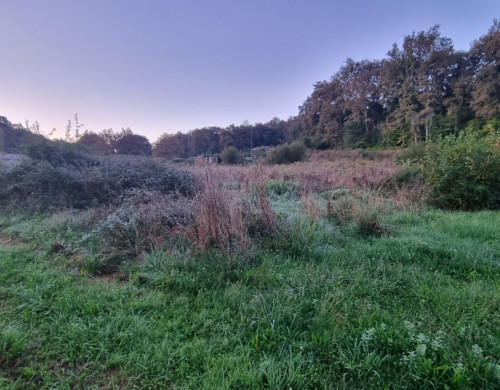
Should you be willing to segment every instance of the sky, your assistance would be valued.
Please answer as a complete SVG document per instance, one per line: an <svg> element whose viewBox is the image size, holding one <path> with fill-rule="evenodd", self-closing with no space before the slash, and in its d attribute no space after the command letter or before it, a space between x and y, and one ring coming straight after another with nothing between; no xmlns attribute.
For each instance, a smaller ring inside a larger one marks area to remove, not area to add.
<svg viewBox="0 0 500 390"><path fill-rule="evenodd" d="M468 50L472 41L487 33L494 19L500 19L500 0L363 0L24 0L0 0L0 116L5 116L13 123L38 122L45 134L56 128L55 137L62 137L68 121L77 114L83 130L99 131L111 128L117 131L128 127L153 142L164 133L186 132L196 128L266 122L275 117L285 119L298 114L298 108L312 92L315 82L331 79L348 57L356 60L385 58L393 43L401 44L405 36L439 24L442 35L451 38L457 50Z"/></svg>

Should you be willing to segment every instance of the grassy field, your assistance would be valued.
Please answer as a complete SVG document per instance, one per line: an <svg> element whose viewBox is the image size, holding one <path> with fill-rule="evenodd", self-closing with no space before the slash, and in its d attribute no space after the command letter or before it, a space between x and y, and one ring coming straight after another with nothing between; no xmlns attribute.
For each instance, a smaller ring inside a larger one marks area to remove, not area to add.
<svg viewBox="0 0 500 390"><path fill-rule="evenodd" d="M0 222L4 232L0 242L0 389L323 389L427 389L495 389L500 388L500 212L494 211L470 213L429 210L419 205L419 188L412 187L382 192L380 184L388 174L397 174L397 168L389 163L369 160L355 166L347 161L317 161L287 167L193 168L199 181L205 180L205 192L196 198L194 228L116 264L116 258L97 250L95 236L85 241L83 225L75 223L82 214L2 215ZM254 204L236 203L243 193L256 198ZM54 247L54 242L63 243L64 251Z"/></svg>

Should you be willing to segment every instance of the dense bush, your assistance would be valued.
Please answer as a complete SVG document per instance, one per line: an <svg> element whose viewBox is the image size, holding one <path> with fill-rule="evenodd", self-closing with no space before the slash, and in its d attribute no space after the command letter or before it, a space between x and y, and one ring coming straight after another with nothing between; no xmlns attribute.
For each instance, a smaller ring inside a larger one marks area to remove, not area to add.
<svg viewBox="0 0 500 390"><path fill-rule="evenodd" d="M243 162L243 158L241 154L238 150L238 149L232 146L230 146L222 151L221 154L221 159L223 163L228 164L239 164Z"/></svg>
<svg viewBox="0 0 500 390"><path fill-rule="evenodd" d="M307 150L305 144L299 141L296 141L291 144L280 145L275 149L269 152L267 159L269 163L274 164L287 164L297 162L302 160L305 158Z"/></svg>
<svg viewBox="0 0 500 390"><path fill-rule="evenodd" d="M82 145L75 143L70 143L60 140L53 141L43 137L38 138L32 138L25 142L23 153L33 160L40 161L44 161L49 163L53 166L63 166L65 165L80 166L84 164L96 162L96 157L86 153Z"/></svg>
<svg viewBox="0 0 500 390"><path fill-rule="evenodd" d="M122 256L138 256L145 250L154 250L162 247L170 232L177 227L190 225L193 221L193 201L187 198L164 195L158 192L140 189L133 189L124 194L121 200L121 205L95 228L89 237L97 237L101 243L103 254L109 257Z"/></svg>
<svg viewBox="0 0 500 390"><path fill-rule="evenodd" d="M438 141L435 149L429 151L425 157L421 166L424 179L432 191L430 201L438 207L453 209L473 210L485 208L490 209L500 209L500 123L491 120L480 132L469 129L460 133L457 137L450 135Z"/></svg>
<svg viewBox="0 0 500 390"><path fill-rule="evenodd" d="M138 188L153 190L163 194L178 192L185 195L191 194L194 186L194 181L189 173L176 170L165 164L149 158L124 156L97 157L92 161L80 159L68 162L39 160L26 160L21 164L9 170L5 169L0 176L0 207L4 208L25 207L41 210L52 208L75 208L82 209L93 206L115 203L128 190Z"/></svg>

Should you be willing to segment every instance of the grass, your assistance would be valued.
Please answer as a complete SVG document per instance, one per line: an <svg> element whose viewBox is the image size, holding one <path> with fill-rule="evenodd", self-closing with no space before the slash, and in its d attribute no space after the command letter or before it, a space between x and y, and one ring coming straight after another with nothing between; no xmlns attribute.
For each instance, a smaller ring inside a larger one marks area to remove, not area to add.
<svg viewBox="0 0 500 390"><path fill-rule="evenodd" d="M288 220L286 210L300 210L300 201L291 195L280 201L279 195L269 200L278 218L286 219L289 229L266 239L246 253L199 250L181 243L167 252L162 250L145 255L142 261L127 265L128 280L88 276L75 267L76 259L46 252L47 243L37 250L30 244L0 245L0 389L111 389L218 388L222 389L441 388L498 388L500 384L500 216L499 212L451 213L430 210L419 213L400 211L384 215L382 222L391 232L382 236L362 235L353 224L339 225L325 217L312 221L299 213ZM25 222L4 219L1 223L8 232L29 231ZM47 229L42 243L61 238ZM69 243L74 232L66 229L63 236Z"/></svg>
<svg viewBox="0 0 500 390"><path fill-rule="evenodd" d="M192 198L166 197L143 190L113 206L48 214L0 213L0 340L0 389L348 389L359 388L382 389L495 389L500 387L500 213L496 211L468 213L424 209L426 190L417 178L398 180L402 168L393 162L394 152L379 152L367 159L354 152L329 151L311 156L309 161L286 166L250 166L190 167L198 186Z"/></svg>

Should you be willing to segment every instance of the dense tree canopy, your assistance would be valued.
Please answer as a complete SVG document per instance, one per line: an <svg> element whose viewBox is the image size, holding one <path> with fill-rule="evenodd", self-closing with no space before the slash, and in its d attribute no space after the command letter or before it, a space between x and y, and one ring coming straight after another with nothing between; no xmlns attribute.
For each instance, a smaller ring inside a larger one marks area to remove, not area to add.
<svg viewBox="0 0 500 390"><path fill-rule="evenodd" d="M202 155L218 154L222 151L231 147L241 150L250 149L251 147L268 146L274 146L300 137L302 128L297 118L291 118L286 121L281 120L278 118L274 118L266 123L249 124L245 123L239 126L231 125L227 128L213 127L192 130L186 134L179 133L175 134L164 134L160 138L153 146L153 155L159 157L171 158L186 157L194 157Z"/></svg>
<svg viewBox="0 0 500 390"><path fill-rule="evenodd" d="M150 156L152 153L152 147L147 138L141 135L134 134L130 128L126 128L119 133L112 132L114 131L110 129L101 131L100 133L96 133L87 131L79 138L77 143L83 146L91 152L99 155L114 154L137 155Z"/></svg>
<svg viewBox="0 0 500 390"><path fill-rule="evenodd" d="M455 52L451 39L441 36L438 26L406 36L401 47L395 44L382 61L354 61L350 58L329 81L317 82L311 95L300 108L299 117L303 126L303 134L309 138L313 147L324 148L344 146L354 147L373 145L383 136L386 143L395 146L407 145L411 140L415 143L428 140L440 135L458 131L470 120L476 118L488 119L500 113L500 23L495 22L487 34L476 41L468 52Z"/></svg>
<svg viewBox="0 0 500 390"><path fill-rule="evenodd" d="M153 146L153 156L157 157L161 157L169 159L177 158L181 158L185 157L186 148L183 139L183 133L178 133L174 135L166 134L162 135Z"/></svg>

